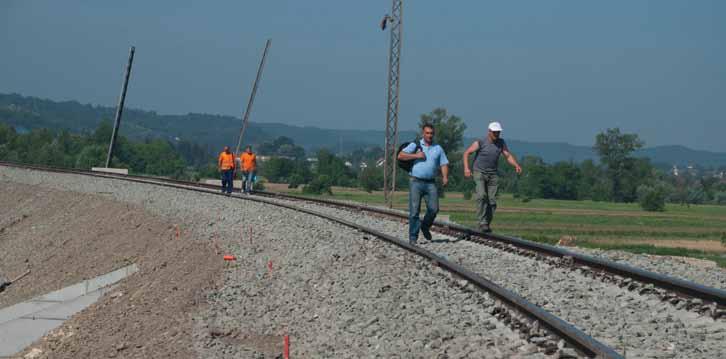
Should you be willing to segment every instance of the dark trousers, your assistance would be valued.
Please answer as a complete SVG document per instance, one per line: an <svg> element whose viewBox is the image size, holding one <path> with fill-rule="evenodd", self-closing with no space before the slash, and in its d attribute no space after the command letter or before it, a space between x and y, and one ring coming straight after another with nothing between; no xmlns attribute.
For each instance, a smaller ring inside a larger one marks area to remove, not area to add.
<svg viewBox="0 0 726 359"><path fill-rule="evenodd" d="M233 176L234 172L233 168L228 170L224 170L221 172L222 182L222 192L231 193L232 193L233 185Z"/></svg>
<svg viewBox="0 0 726 359"><path fill-rule="evenodd" d="M410 180L409 199L409 240L416 241L421 228L427 229L431 227L439 210L439 201L437 188L435 182L431 181L423 181L413 178ZM422 222L420 219L420 210L422 197L426 203L426 212Z"/></svg>

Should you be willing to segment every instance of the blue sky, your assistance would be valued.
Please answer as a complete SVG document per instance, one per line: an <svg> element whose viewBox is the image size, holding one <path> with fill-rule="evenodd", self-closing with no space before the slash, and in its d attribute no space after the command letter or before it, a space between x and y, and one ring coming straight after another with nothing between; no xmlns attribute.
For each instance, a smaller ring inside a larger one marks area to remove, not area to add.
<svg viewBox="0 0 726 359"><path fill-rule="evenodd" d="M726 1L615 0L611 1L501 1L405 1L401 96L401 129L414 129L420 114L441 105L465 120L471 137L483 133L489 120L502 121L505 137L523 140L591 145L596 134L609 126L640 134L648 145L681 144L698 149L726 152L726 21ZM265 40L272 37L272 47L251 120L335 128L384 129L388 35L377 27L382 16L391 10L389 0L357 1L96 1L0 0L0 91L115 107L130 44L138 48L126 106L171 114L196 112L242 116Z"/></svg>

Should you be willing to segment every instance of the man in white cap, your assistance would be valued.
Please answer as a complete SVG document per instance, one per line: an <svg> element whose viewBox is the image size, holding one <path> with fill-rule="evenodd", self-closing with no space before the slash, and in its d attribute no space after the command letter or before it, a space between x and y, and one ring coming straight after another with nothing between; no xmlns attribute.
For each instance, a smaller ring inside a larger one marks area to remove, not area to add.
<svg viewBox="0 0 726 359"><path fill-rule="evenodd" d="M502 125L498 122L491 122L488 127L488 133L486 137L482 139L478 139L469 146L463 154L464 176L468 178L473 176L476 184L476 198L478 206L477 215L480 228L483 232L491 232L490 226L496 207L496 198L498 182L498 172L497 174L499 156L503 154L506 158L508 163L514 166L516 173L520 174L522 170L515 157L509 150L504 140L501 137ZM473 165L473 174L470 169L468 157L472 153L476 153Z"/></svg>

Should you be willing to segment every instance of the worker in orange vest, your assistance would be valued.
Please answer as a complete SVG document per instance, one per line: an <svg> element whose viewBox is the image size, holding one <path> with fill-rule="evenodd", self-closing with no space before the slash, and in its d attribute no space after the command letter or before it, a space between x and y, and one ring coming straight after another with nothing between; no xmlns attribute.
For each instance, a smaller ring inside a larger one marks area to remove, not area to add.
<svg viewBox="0 0 726 359"><path fill-rule="evenodd" d="M252 152L252 148L248 145L245 150L240 156L240 161L242 168L243 183L242 188L244 193L251 194L253 187L253 183L255 179L257 163L256 165L256 155Z"/></svg>
<svg viewBox="0 0 726 359"><path fill-rule="evenodd" d="M219 155L218 160L218 168L221 174L222 180L222 187L221 191L230 195L232 192L233 186L234 172L235 166L234 155L230 151L229 147L225 146L223 150Z"/></svg>

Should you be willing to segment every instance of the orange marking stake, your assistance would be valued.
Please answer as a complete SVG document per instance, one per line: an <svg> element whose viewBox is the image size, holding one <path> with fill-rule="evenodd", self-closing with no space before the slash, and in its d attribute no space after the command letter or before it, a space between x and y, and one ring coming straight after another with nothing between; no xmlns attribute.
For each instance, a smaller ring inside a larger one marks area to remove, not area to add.
<svg viewBox="0 0 726 359"><path fill-rule="evenodd" d="M289 344L290 346L289 339L289 335L285 334L287 335L284 335L283 352L283 358L285 359L289 359Z"/></svg>
<svg viewBox="0 0 726 359"><path fill-rule="evenodd" d="M224 255L223 258L225 261L235 261L236 259L237 258L233 255Z"/></svg>
<svg viewBox="0 0 726 359"><path fill-rule="evenodd" d="M178 225L176 225L176 239L179 239L180 237L180 229Z"/></svg>

